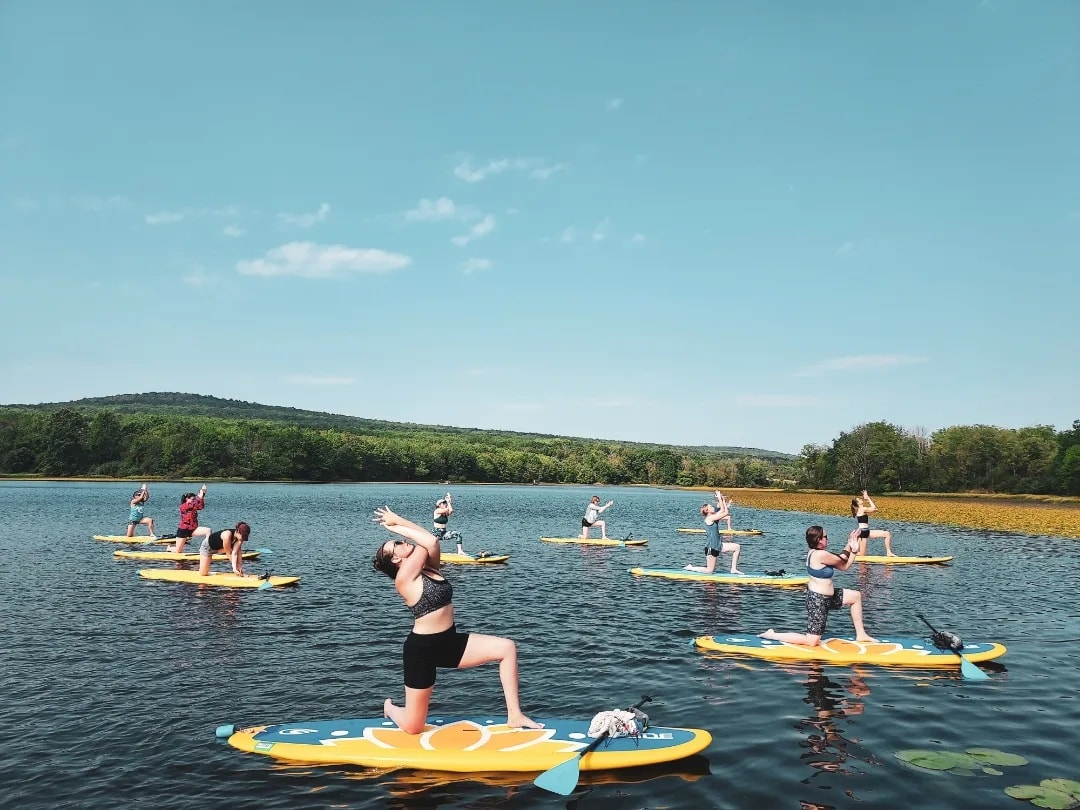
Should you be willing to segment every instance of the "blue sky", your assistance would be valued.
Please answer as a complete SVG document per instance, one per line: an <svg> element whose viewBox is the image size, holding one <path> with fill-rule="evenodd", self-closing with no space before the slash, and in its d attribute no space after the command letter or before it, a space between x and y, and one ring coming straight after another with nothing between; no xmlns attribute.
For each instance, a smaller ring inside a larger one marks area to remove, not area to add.
<svg viewBox="0 0 1080 810"><path fill-rule="evenodd" d="M895 3L561 2L103 2L0 4L0 403L41 402L147 391L182 391L390 420L669 443L753 446L792 452L874 419L928 430L963 424L1068 426L1080 416L1080 322L1074 311L1080 287L1080 4L991 0Z"/></svg>

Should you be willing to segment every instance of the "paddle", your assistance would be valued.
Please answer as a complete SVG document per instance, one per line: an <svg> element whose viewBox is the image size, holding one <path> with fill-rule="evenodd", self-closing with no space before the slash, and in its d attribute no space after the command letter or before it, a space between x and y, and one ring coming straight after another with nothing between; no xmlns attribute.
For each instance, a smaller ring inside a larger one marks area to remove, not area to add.
<svg viewBox="0 0 1080 810"><path fill-rule="evenodd" d="M608 738L609 734L605 731L593 740L587 747L576 753L569 759L540 774L534 781L535 785L549 791L565 796L570 795L576 787L579 779L581 758L597 748L602 742ZM633 708L639 708L646 703L651 702L651 697L643 695L641 701Z"/></svg>
<svg viewBox="0 0 1080 810"><path fill-rule="evenodd" d="M961 672L964 679L977 680L986 680L990 677L981 670L965 656L961 653L962 643L955 635L943 633L936 630L921 613L914 614L923 621L933 632L932 643L939 648L951 650L961 658Z"/></svg>

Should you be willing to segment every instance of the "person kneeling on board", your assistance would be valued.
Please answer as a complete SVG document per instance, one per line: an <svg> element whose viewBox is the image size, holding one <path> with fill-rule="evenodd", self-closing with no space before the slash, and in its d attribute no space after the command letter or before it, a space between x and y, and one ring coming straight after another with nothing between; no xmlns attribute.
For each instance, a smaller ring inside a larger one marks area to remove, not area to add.
<svg viewBox="0 0 1080 810"><path fill-rule="evenodd" d="M806 596L807 633L777 633L772 628L758 635L762 638L808 646L818 646L826 628L829 612L848 606L858 642L872 642L877 640L866 634L863 624L862 601L861 592L852 589L834 588L833 577L836 569L847 570L853 563L859 548L858 529L852 532L844 549L838 555L827 550L828 537L821 526L813 525L806 530L806 541L809 548L805 563L809 579Z"/></svg>
<svg viewBox="0 0 1080 810"><path fill-rule="evenodd" d="M234 528L212 532L209 527L201 527L195 530L194 536L202 536L203 540L200 546L199 576L208 576L214 554L223 553L228 557L234 573L240 576L244 576L242 551L243 543L250 537L250 526L246 522L240 521Z"/></svg>
<svg viewBox="0 0 1080 810"><path fill-rule="evenodd" d="M517 652L515 642L507 638L456 631L452 598L452 585L441 575L441 552L438 538L418 525L398 515L386 506L375 510L375 522L406 539L388 539L381 544L373 558L373 568L394 580L395 588L415 618L413 628L405 642L403 652L405 696L404 706L397 705L388 697L384 703L384 714L406 733L417 734L424 730L430 701L436 679L436 668L463 669L497 661L507 710L507 726L537 729L544 727L522 713L519 701Z"/></svg>
<svg viewBox="0 0 1080 810"><path fill-rule="evenodd" d="M741 547L740 543L728 542L721 542L719 531L719 522L725 519L730 520L726 512L714 507L710 504L703 504L700 511L705 521L706 542L705 551L705 566L688 565L683 569L708 574L713 573L718 559L721 553L732 553L732 559L730 573L735 574L742 574L737 565ZM722 495L717 492L718 501L723 505Z"/></svg>

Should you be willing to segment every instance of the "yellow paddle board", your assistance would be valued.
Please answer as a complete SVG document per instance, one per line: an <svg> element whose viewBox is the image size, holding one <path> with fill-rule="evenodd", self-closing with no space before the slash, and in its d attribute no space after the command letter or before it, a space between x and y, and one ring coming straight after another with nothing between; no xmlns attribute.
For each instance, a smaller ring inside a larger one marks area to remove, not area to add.
<svg viewBox="0 0 1080 810"><path fill-rule="evenodd" d="M116 558L179 561L199 561L200 553L181 553L162 551L132 551L123 549L112 552ZM242 552L242 558L246 560L257 559L261 553L257 551ZM228 556L223 554L212 554L212 561L228 561Z"/></svg>
<svg viewBox="0 0 1080 810"><path fill-rule="evenodd" d="M481 553L481 555L474 556L466 554L462 554L443 552L440 556L441 562L460 564L482 564L505 563L510 559L509 555L497 555Z"/></svg>
<svg viewBox="0 0 1080 810"><path fill-rule="evenodd" d="M237 730L225 725L217 730L235 748L289 762L311 764L352 764L376 768L402 768L470 773L477 772L541 772L567 761L594 740L588 736L589 720L535 718L545 726L541 729L513 729L495 717L430 717L424 731L417 735L406 734L385 718L328 720L257 726ZM640 736L612 738L580 758L580 771L628 768L665 763L689 757L707 748L712 739L708 730L649 726Z"/></svg>
<svg viewBox="0 0 1080 810"><path fill-rule="evenodd" d="M868 555L855 557L857 562L880 564L943 564L953 560L954 556L940 556L936 557L928 556L881 556Z"/></svg>
<svg viewBox="0 0 1080 810"><path fill-rule="evenodd" d="M655 577L676 580L715 582L730 584L763 585L782 587L793 587L808 584L809 576L778 574L756 573L733 574L728 571L722 571L710 573L699 572L683 569L667 569L634 567L628 571L635 576Z"/></svg>
<svg viewBox="0 0 1080 810"><path fill-rule="evenodd" d="M753 635L711 635L695 638L695 646L704 650L745 655L777 661L818 661L834 664L865 664L903 666L919 668L951 667L960 668L961 657L950 650L940 650L926 639L892 637L879 639L873 642L858 642L849 638L826 638L817 646L812 647L763 638ZM998 643L965 643L962 654L973 662L989 661L1005 654L1006 648Z"/></svg>
<svg viewBox="0 0 1080 810"><path fill-rule="evenodd" d="M142 578L220 587L241 588L257 588L267 582L256 575L237 576L231 572L211 572L205 576L200 576L197 571L186 570L151 568L153 569L138 569L138 575ZM269 581L271 586L278 587L297 584L301 577L285 576L270 576Z"/></svg>
<svg viewBox="0 0 1080 810"><path fill-rule="evenodd" d="M718 534L725 535L764 535L763 530L753 529L742 530L728 529L720 529ZM705 534L705 528L678 528L676 532L691 534Z"/></svg>
<svg viewBox="0 0 1080 810"><path fill-rule="evenodd" d="M93 539L97 541L108 542L132 544L165 543L171 543L175 542L175 538L163 539L157 537L141 536L128 537L123 535L93 535Z"/></svg>
<svg viewBox="0 0 1080 810"><path fill-rule="evenodd" d="M584 539L580 537L540 537L543 542L562 544L574 544L604 546L642 546L648 543L648 539L628 539L624 540L592 538L588 539Z"/></svg>

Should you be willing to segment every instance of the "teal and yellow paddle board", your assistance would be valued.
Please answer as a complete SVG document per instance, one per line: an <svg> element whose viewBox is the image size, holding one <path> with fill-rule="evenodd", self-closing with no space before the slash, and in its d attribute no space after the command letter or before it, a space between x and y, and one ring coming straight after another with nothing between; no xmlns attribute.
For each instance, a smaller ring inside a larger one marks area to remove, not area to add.
<svg viewBox="0 0 1080 810"><path fill-rule="evenodd" d="M211 572L205 576L200 576L197 571L186 570L151 568L153 569L138 569L138 575L142 578L220 587L239 588L258 588L267 581L255 575L239 576L230 572ZM270 576L269 581L271 586L277 587L293 585L300 581L300 577L288 576Z"/></svg>
<svg viewBox="0 0 1080 810"><path fill-rule="evenodd" d="M112 552L116 558L179 561L199 561L200 553L180 553L164 551L132 551L123 549ZM257 559L260 555L260 551L246 551L241 554L243 559L248 560ZM230 558L224 554L212 554L212 561L226 561Z"/></svg>
<svg viewBox="0 0 1080 810"><path fill-rule="evenodd" d="M255 726L238 730L228 726L218 728L218 736L229 734L228 743L238 749L294 763L313 764L352 764L375 768L410 768L434 771L471 772L542 772L567 761L594 739L587 736L589 720L538 718L544 729L509 729L504 720L491 717L429 717L425 730L416 735L407 734L386 718L330 720ZM699 753L711 743L711 735L706 730L651 726L639 737L622 737L606 740L595 750L579 758L581 771L629 768L675 761Z"/></svg>
<svg viewBox="0 0 1080 810"><path fill-rule="evenodd" d="M940 556L936 557L928 556L883 556L868 555L864 556L857 556L855 561L874 564L942 564L947 563L953 560L954 556Z"/></svg>
<svg viewBox="0 0 1080 810"><path fill-rule="evenodd" d="M603 546L642 546L648 543L648 539L627 539L623 540L613 539L604 539L596 538L584 539L580 537L540 537L543 542L562 544L573 544Z"/></svg>
<svg viewBox="0 0 1080 810"><path fill-rule="evenodd" d="M462 554L443 552L440 556L441 562L457 564L484 564L505 563L510 559L509 555L493 555L482 551L480 555L474 556L467 554Z"/></svg>
<svg viewBox="0 0 1080 810"><path fill-rule="evenodd" d="M732 535L763 535L764 531L757 529L747 529L743 530L727 529L720 529L718 534L731 536ZM681 533L696 534L705 534L705 528L678 528L677 532Z"/></svg>
<svg viewBox="0 0 1080 810"><path fill-rule="evenodd" d="M939 649L926 639L894 637L882 638L872 642L858 642L851 638L825 638L818 646L812 647L757 637L753 635L710 635L695 638L695 646L703 650L739 654L777 661L818 661L831 664L868 664L923 668L952 667L959 668L962 659L952 651ZM999 643L965 643L962 654L973 662L989 661L1004 655L1007 649Z"/></svg>
<svg viewBox="0 0 1080 810"><path fill-rule="evenodd" d="M809 576L783 575L772 575L764 573L751 573L735 574L728 572L705 573L683 569L646 568L636 567L628 570L634 576L656 577L674 580L685 580L709 582L717 582L729 584L762 585L785 587L799 586L808 584Z"/></svg>

